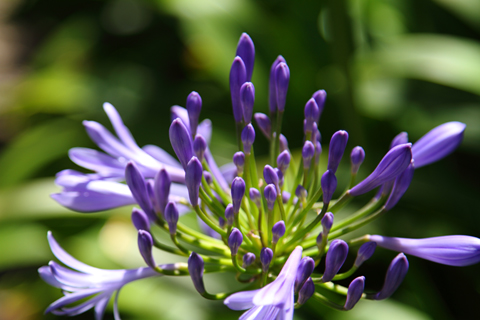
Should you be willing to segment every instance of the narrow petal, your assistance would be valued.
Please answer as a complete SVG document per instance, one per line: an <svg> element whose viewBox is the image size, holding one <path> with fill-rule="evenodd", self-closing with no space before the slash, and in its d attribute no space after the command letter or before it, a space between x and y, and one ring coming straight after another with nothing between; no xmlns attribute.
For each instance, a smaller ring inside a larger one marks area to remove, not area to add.
<svg viewBox="0 0 480 320"><path fill-rule="evenodd" d="M253 307L254 307L253 301L253 297L262 289L258 289L256 290L246 291L242 291L231 295L224 300L224 304L228 307L233 310L242 310L249 309Z"/></svg>
<svg viewBox="0 0 480 320"><path fill-rule="evenodd" d="M124 124L118 112L114 107L114 106L109 103L104 103L103 107L105 112L109 118L112 124L117 135L124 144L129 148L134 151L139 149L139 148L132 135L128 128Z"/></svg>
<svg viewBox="0 0 480 320"><path fill-rule="evenodd" d="M161 162L167 165L177 168L182 168L181 164L171 155L167 152L159 147L154 145L146 145L141 149L145 152L160 162Z"/></svg>
<svg viewBox="0 0 480 320"><path fill-rule="evenodd" d="M117 159L110 156L106 154L93 149L85 148L73 148L69 150L69 158L76 164L87 169L94 171L100 172L105 175L112 174L119 176L123 176L126 163L122 163Z"/></svg>

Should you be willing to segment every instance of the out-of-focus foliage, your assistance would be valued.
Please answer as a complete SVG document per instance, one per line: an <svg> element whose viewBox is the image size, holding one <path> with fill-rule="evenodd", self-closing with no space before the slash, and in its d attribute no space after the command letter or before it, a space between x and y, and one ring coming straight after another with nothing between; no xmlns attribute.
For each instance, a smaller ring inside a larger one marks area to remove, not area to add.
<svg viewBox="0 0 480 320"><path fill-rule="evenodd" d="M456 234L480 235L480 217L478 213L480 136L480 2L475 0L327 0L323 1L169 0L18 0L5 2L0 21L0 69L0 144L0 307L2 319L58 319L52 315L42 316L43 309L62 294L37 278L36 269L53 258L46 243L46 231L51 230L72 255L95 266L106 268L137 267L144 264L136 248L136 233L129 220L129 208L98 214L79 214L62 208L47 196L56 190L51 177L60 170L75 167L67 158L67 149L76 146L92 147L82 127L81 120L86 119L108 123L100 105L107 100L115 105L140 144L154 143L171 151L168 140L169 107L175 104L184 105L186 96L192 89L200 93L204 103L202 116L214 122L213 151L217 159L227 163L235 150L228 83L229 70L241 32L248 32L255 43L257 52L253 81L256 87L256 111L266 111L269 68L276 56L281 53L290 65L291 79L286 111L288 122L283 128L293 150L301 145L303 106L314 91L323 87L328 93L328 103L319 125L326 145L333 131L345 128L350 134L349 148L361 143L368 156L360 174L365 175L378 161L394 135L401 131L408 131L412 142L441 122L455 120L467 123L464 143L456 153L441 162L417 171L410 189L397 207L366 232L408 237L420 237ZM295 314L298 319L470 319L480 296L479 266L459 268L441 266L412 257L406 281L388 302L362 302L351 312L341 313L309 303ZM219 303L205 301L195 293L189 279L178 280L165 278L131 284L122 290L120 304L124 319L202 319L235 318L239 316ZM357 272L367 277L366 289L377 290L381 286L384 272L394 253L377 250L375 257ZM214 291L230 281L226 278L206 278L206 284ZM265 141L260 137L254 145L260 154ZM157 261L173 262L169 256L160 256ZM93 314L87 313L77 319L91 319ZM339 169L348 170L346 160Z"/></svg>

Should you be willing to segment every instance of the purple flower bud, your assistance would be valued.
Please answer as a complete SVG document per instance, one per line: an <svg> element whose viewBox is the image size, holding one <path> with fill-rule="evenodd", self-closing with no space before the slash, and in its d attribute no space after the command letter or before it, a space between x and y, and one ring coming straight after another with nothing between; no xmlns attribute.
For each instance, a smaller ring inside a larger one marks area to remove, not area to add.
<svg viewBox="0 0 480 320"><path fill-rule="evenodd" d="M131 219L133 224L137 230L146 230L146 231L150 230L150 223L147 215L141 210L137 208L133 208L132 211Z"/></svg>
<svg viewBox="0 0 480 320"><path fill-rule="evenodd" d="M187 129L181 120L178 118L172 121L169 131L169 136L172 147L174 151L182 165L185 170L188 162L193 155L193 147L191 138L189 133Z"/></svg>
<svg viewBox="0 0 480 320"><path fill-rule="evenodd" d="M267 206L269 210L273 210L277 196L277 193L275 185L271 184L268 184L264 189L264 196L267 202Z"/></svg>
<svg viewBox="0 0 480 320"><path fill-rule="evenodd" d="M327 96L327 94L325 90L317 90L312 96L315 100L319 109L318 118L315 119L315 122L319 123L319 119L324 110L324 106Z"/></svg>
<svg viewBox="0 0 480 320"><path fill-rule="evenodd" d="M409 142L408 139L408 133L406 132L402 132L395 136L390 145L390 149L401 144L405 144Z"/></svg>
<svg viewBox="0 0 480 320"><path fill-rule="evenodd" d="M243 262L242 266L243 268L247 268L249 266L254 262L256 258L255 254L251 253L252 252L247 252L243 257Z"/></svg>
<svg viewBox="0 0 480 320"><path fill-rule="evenodd" d="M301 305L305 303L315 292L315 286L311 278L308 278L307 280L300 290L298 294L297 304Z"/></svg>
<svg viewBox="0 0 480 320"><path fill-rule="evenodd" d="M324 237L323 232L320 232L316 239L316 243L319 248L322 244Z"/></svg>
<svg viewBox="0 0 480 320"><path fill-rule="evenodd" d="M328 204L331 200L336 189L337 185L337 180L335 175L332 171L328 170L322 175L321 180L321 185L323 192L323 199L324 205Z"/></svg>
<svg viewBox="0 0 480 320"><path fill-rule="evenodd" d="M334 217L333 213L329 212L327 212L321 220L321 224L323 229L323 233L326 234L328 234L329 233L334 221Z"/></svg>
<svg viewBox="0 0 480 320"><path fill-rule="evenodd" d="M283 220L282 220L278 222L274 224L274 225L272 228L272 243L277 243L280 237L281 238L285 233L286 229L285 224Z"/></svg>
<svg viewBox="0 0 480 320"><path fill-rule="evenodd" d="M177 225L179 218L179 213L177 208L174 202L170 202L166 205L165 209L164 218L165 216L165 221L168 223L169 229L170 234L172 235L176 234Z"/></svg>
<svg viewBox="0 0 480 320"><path fill-rule="evenodd" d="M455 235L418 239L398 238L383 237L379 235L372 235L369 240L376 242L378 246L395 251L402 252L441 264L455 266L467 266L480 262L480 239L471 236Z"/></svg>
<svg viewBox="0 0 480 320"><path fill-rule="evenodd" d="M246 185L245 187L245 182L242 178L238 177L237 177L232 181L231 192L232 202L235 215L236 214L240 213L239 212L242 200L245 193Z"/></svg>
<svg viewBox="0 0 480 320"><path fill-rule="evenodd" d="M277 158L277 166L282 173L284 175L288 167L291 160L291 158L290 154L286 149L285 151L281 152Z"/></svg>
<svg viewBox="0 0 480 320"><path fill-rule="evenodd" d="M363 162L365 157L365 153L363 148L359 146L357 146L353 148L350 156L351 160L351 173L356 175L359 169L359 168Z"/></svg>
<svg viewBox="0 0 480 320"><path fill-rule="evenodd" d="M347 144L348 138L348 133L343 130L335 132L331 139L329 148L329 152L328 165L327 169L335 173L336 173L340 162L345 150Z"/></svg>
<svg viewBox="0 0 480 320"><path fill-rule="evenodd" d="M226 224L226 220L224 218L220 217L218 217L220 229L221 227L222 229L224 228Z"/></svg>
<svg viewBox="0 0 480 320"><path fill-rule="evenodd" d="M200 96L197 92L193 91L188 96L186 102L186 108L188 112L189 121L190 127L190 131L193 137L194 136L195 136L197 129L200 114L202 106L202 100Z"/></svg>
<svg viewBox="0 0 480 320"><path fill-rule="evenodd" d="M244 122L248 124L249 123L250 123L252 119L253 111L255 96L255 90L254 85L250 82L246 82L241 86L240 91L240 98L242 105Z"/></svg>
<svg viewBox="0 0 480 320"><path fill-rule="evenodd" d="M304 170L308 170L310 166L311 160L313 157L315 152L315 148L313 144L313 143L307 140L307 142L306 140L302 149L302 154Z"/></svg>
<svg viewBox="0 0 480 320"><path fill-rule="evenodd" d="M212 174L211 176L210 172L206 171L203 171L203 174L207 183L207 184L211 185L213 183Z"/></svg>
<svg viewBox="0 0 480 320"><path fill-rule="evenodd" d="M196 156L199 160L201 162L203 161L206 148L207 148L207 143L203 136L199 134L197 134L193 142L193 149Z"/></svg>
<svg viewBox="0 0 480 320"><path fill-rule="evenodd" d="M279 146L280 152L282 152L286 150L288 151L288 142L286 138L283 134L280 134L279 141Z"/></svg>
<svg viewBox="0 0 480 320"><path fill-rule="evenodd" d="M194 252L192 252L189 257L188 262L188 269L193 283L196 289L200 294L204 294L206 291L204 285L203 278L204 266L204 262L201 256Z"/></svg>
<svg viewBox="0 0 480 320"><path fill-rule="evenodd" d="M453 121L455 122L448 122L436 127L430 131L413 144L412 148L412 152L416 167L419 168L437 161L452 153L460 144L462 142L464 133L466 126L464 123Z"/></svg>
<svg viewBox="0 0 480 320"><path fill-rule="evenodd" d="M264 168L263 173L265 182L268 184L274 184L276 187L278 184L278 176L274 169L269 165L266 165Z"/></svg>
<svg viewBox="0 0 480 320"><path fill-rule="evenodd" d="M154 184L154 193L156 202L158 206L157 210L162 213L164 212L168 199L170 193L171 181L168 172L163 168L159 171L155 177Z"/></svg>
<svg viewBox="0 0 480 320"><path fill-rule="evenodd" d="M307 101L307 102L304 109L305 121L305 132L312 132L313 128L313 123L316 122L316 119L319 118L319 110L316 101L312 98Z"/></svg>
<svg viewBox="0 0 480 320"><path fill-rule="evenodd" d="M244 62L238 55L234 60L231 68L230 75L230 87L232 103L233 111L234 118L236 123L240 123L243 118L243 112L240 97L240 89L242 85L246 82L246 70Z"/></svg>
<svg viewBox="0 0 480 320"><path fill-rule="evenodd" d="M315 261L310 257L304 257L300 262L299 267L298 265L295 282L295 287L294 291L297 292L302 288L304 284L310 277L315 267Z"/></svg>
<svg viewBox="0 0 480 320"><path fill-rule="evenodd" d="M280 112L284 112L286 102L286 98L289 82L290 76L290 72L288 67L285 62L280 62L275 69L275 80L276 92L277 110Z"/></svg>
<svg viewBox="0 0 480 320"><path fill-rule="evenodd" d="M179 118L190 133L190 127L188 113L187 109L177 105L175 105L171 107L171 119L172 123L175 119Z"/></svg>
<svg viewBox="0 0 480 320"><path fill-rule="evenodd" d="M151 221L155 221L157 218L156 213L154 212L152 204L147 189L147 185L144 178L142 174L137 167L134 162L130 162L126 165L125 172L125 178L128 186L133 196L136 201L147 215Z"/></svg>
<svg viewBox="0 0 480 320"><path fill-rule="evenodd" d="M261 131L267 139L270 139L271 131L271 122L268 116L262 113L255 113L254 116L254 118L257 124Z"/></svg>
<svg viewBox="0 0 480 320"><path fill-rule="evenodd" d="M414 160L412 160L410 164L405 171L398 176L395 180L392 191L385 205L385 210L389 210L393 208L404 194L407 190L412 180L415 169Z"/></svg>
<svg viewBox="0 0 480 320"><path fill-rule="evenodd" d="M322 281L327 282L331 281L338 272L343 265L346 259L348 252L348 246L346 242L342 240L336 239L331 242L330 246L326 255L325 266L325 271L323 275Z"/></svg>
<svg viewBox="0 0 480 320"><path fill-rule="evenodd" d="M233 206L232 204L228 204L226 207L225 212L225 217L228 226L232 226L234 222L234 211Z"/></svg>
<svg viewBox="0 0 480 320"><path fill-rule="evenodd" d="M279 63L283 62L284 64L286 62L284 58L282 56L278 56L274 62L273 63L270 70L269 87L269 109L271 114L275 113L277 110L277 99L276 80L276 67L277 67Z"/></svg>
<svg viewBox="0 0 480 320"><path fill-rule="evenodd" d="M246 72L246 81L251 81L254 65L255 53L255 49L253 41L247 33L242 33L237 46L236 55L240 57L244 61Z"/></svg>
<svg viewBox="0 0 480 320"><path fill-rule="evenodd" d="M148 231L142 230L138 230L138 244L139 250L145 262L149 267L154 268L155 268L156 265L152 254L153 240L151 235Z"/></svg>
<svg viewBox="0 0 480 320"><path fill-rule="evenodd" d="M252 201L254 202L258 209L261 205L261 196L260 192L256 189L254 188L250 188L249 192L249 196Z"/></svg>
<svg viewBox="0 0 480 320"><path fill-rule="evenodd" d="M321 145L319 141L316 141L315 144L315 165L318 165L322 151L322 149Z"/></svg>
<svg viewBox="0 0 480 320"><path fill-rule="evenodd" d="M346 301L344 306L344 310L351 310L361 298L363 294L364 290L365 283L365 279L364 275L359 277L355 278L350 284L348 288Z"/></svg>
<svg viewBox="0 0 480 320"><path fill-rule="evenodd" d="M286 191L282 191L282 201L285 205L288 202L291 196L291 194L290 193ZM293 203L296 204L296 200L295 199ZM282 182L283 184L283 181Z"/></svg>
<svg viewBox="0 0 480 320"><path fill-rule="evenodd" d="M199 189L202 179L203 168L200 162L196 157L192 157L187 166L185 174L185 183L187 187L190 201L193 207L198 206Z"/></svg>
<svg viewBox="0 0 480 320"><path fill-rule="evenodd" d="M267 272L271 261L273 258L273 252L270 248L266 247L265 247L261 249L260 258L261 263L263 272Z"/></svg>
<svg viewBox="0 0 480 320"><path fill-rule="evenodd" d="M375 242L371 241L370 242L364 243L359 249L357 253L357 256L354 263L354 266L358 268L362 264L371 257L374 253L377 245Z"/></svg>
<svg viewBox="0 0 480 320"><path fill-rule="evenodd" d="M391 296L401 284L408 270L409 264L407 259L403 253L401 253L395 257L390 264L387 271L383 287L378 293L373 296L373 299L378 300L382 300L387 298Z"/></svg>
<svg viewBox="0 0 480 320"><path fill-rule="evenodd" d="M301 199L305 200L307 196L307 191L302 185L298 185L296 189L295 194L299 199Z"/></svg>
<svg viewBox="0 0 480 320"><path fill-rule="evenodd" d="M392 180L406 169L410 163L411 159L412 159L411 144L403 144L390 149L389 151L380 162L376 168L368 177L348 191L353 196L357 196L365 193L384 183Z"/></svg>
<svg viewBox="0 0 480 320"><path fill-rule="evenodd" d="M245 160L245 156L243 152L239 151L240 152L236 152L233 157L233 162L235 165L237 169L237 174L239 175L243 174Z"/></svg>
<svg viewBox="0 0 480 320"><path fill-rule="evenodd" d="M249 124L243 128L241 135L241 140L243 145L244 151L247 155L251 153L251 148L255 140L255 131L252 125L250 124Z"/></svg>
<svg viewBox="0 0 480 320"><path fill-rule="evenodd" d="M236 255L238 252L238 250L241 245L243 241L243 236L241 232L236 228L233 228L229 236L228 241L228 245L231 251L231 252L232 255Z"/></svg>
<svg viewBox="0 0 480 320"><path fill-rule="evenodd" d="M279 185L280 187L283 186L284 179L284 175L283 174L280 170L281 169L275 168L274 169L279 179Z"/></svg>

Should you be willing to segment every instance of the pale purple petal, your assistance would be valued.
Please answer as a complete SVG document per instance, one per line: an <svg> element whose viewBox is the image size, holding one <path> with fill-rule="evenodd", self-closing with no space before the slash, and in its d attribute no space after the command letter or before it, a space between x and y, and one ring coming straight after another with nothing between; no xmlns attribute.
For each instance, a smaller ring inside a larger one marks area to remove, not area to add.
<svg viewBox="0 0 480 320"><path fill-rule="evenodd" d="M224 304L228 307L233 310L242 310L249 309L253 307L254 307L253 301L253 297L262 289L258 289L256 290L246 291L242 291L231 295L224 300Z"/></svg>
<svg viewBox="0 0 480 320"><path fill-rule="evenodd" d="M103 175L112 175L123 176L126 163L122 163L116 158L114 158L106 154L93 149L85 148L73 148L69 150L69 158L76 164L87 169L101 173Z"/></svg>
<svg viewBox="0 0 480 320"><path fill-rule="evenodd" d="M177 168L182 169L180 162L167 152L159 147L154 145L146 145L141 149L145 152L151 156L158 161L170 166Z"/></svg>
<svg viewBox="0 0 480 320"><path fill-rule="evenodd" d="M112 124L117 135L120 139L126 146L132 150L138 150L139 148L128 128L124 124L117 110L109 103L104 103L103 106L105 112L109 118Z"/></svg>

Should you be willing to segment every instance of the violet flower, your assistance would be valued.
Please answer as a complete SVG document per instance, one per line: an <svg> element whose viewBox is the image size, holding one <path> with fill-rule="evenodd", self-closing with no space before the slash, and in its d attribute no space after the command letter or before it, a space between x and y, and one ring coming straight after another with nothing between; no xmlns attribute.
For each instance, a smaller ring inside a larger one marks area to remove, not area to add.
<svg viewBox="0 0 480 320"><path fill-rule="evenodd" d="M460 235L455 235L416 239L386 237L378 235L372 235L368 238L380 247L386 248L394 251L401 252L445 265L458 266L467 266L480 262L480 239L475 237Z"/></svg>
<svg viewBox="0 0 480 320"><path fill-rule="evenodd" d="M246 72L246 81L251 81L254 65L255 53L255 49L253 41L247 33L242 33L237 46L236 55L240 57L243 61L245 66Z"/></svg>
<svg viewBox="0 0 480 320"><path fill-rule="evenodd" d="M334 173L336 173L340 162L345 150L348 140L348 133L343 130L335 132L331 139L329 147L328 167L327 168Z"/></svg>
<svg viewBox="0 0 480 320"><path fill-rule="evenodd" d="M296 247L289 257L278 276L274 281L260 289L256 290L239 292L231 295L224 300L224 304L233 310L239 310L250 309L242 315L241 319L257 320L264 319L292 319L294 308L294 288L297 271L301 258L302 252L302 247Z"/></svg>
<svg viewBox="0 0 480 320"><path fill-rule="evenodd" d="M279 63L285 63L286 61L280 54L273 63L270 70L269 87L269 106L270 114L273 114L277 112L277 99L276 78L276 69Z"/></svg>
<svg viewBox="0 0 480 320"><path fill-rule="evenodd" d="M242 122L243 118L243 112L240 97L240 89L242 85L246 82L246 70L244 62L241 57L237 56L233 61L230 73L230 87L232 104L234 119L236 123Z"/></svg>
<svg viewBox="0 0 480 320"><path fill-rule="evenodd" d="M193 91L188 96L186 102L186 108L188 112L189 122L190 126L190 131L192 136L195 136L197 132L197 128L200 114L202 105L202 100L200 96L197 92Z"/></svg>
<svg viewBox="0 0 480 320"><path fill-rule="evenodd" d="M252 119L253 111L255 96L255 90L254 85L250 82L246 82L241 86L240 91L240 98L243 110L243 115L244 121L246 124L250 123Z"/></svg>
<svg viewBox="0 0 480 320"><path fill-rule="evenodd" d="M56 315L73 316L83 313L90 309L94 308L95 319L100 320L102 319L111 296L116 292L114 307L114 313L118 319L118 311L117 302L119 290L125 285L131 282L145 278L163 275L148 267L144 267L136 269L120 270L110 270L94 268L77 260L70 255L59 245L50 232L48 232L48 239L50 247L54 255L64 264L71 269L66 268L53 261L50 262L48 266L43 266L38 269L39 274L43 280L49 284L62 290L65 296L57 300L48 306L45 313L52 313ZM160 265L161 269L172 270L176 269L175 264L169 265Z"/></svg>

